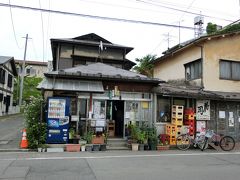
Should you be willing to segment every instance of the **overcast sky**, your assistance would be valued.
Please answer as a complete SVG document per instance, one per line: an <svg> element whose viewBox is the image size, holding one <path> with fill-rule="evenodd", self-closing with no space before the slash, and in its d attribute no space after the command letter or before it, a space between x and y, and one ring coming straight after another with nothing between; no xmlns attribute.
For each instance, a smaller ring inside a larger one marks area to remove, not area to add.
<svg viewBox="0 0 240 180"><path fill-rule="evenodd" d="M33 60L46 61L52 59L50 45L50 38L71 38L90 33L95 33L113 43L133 47L134 49L126 57L133 61L137 58L141 58L147 54L155 54L158 56L170 46L170 47L187 40L194 37L194 30L175 27L162 26L159 24L166 24L180 26L189 27L194 27L194 19L200 12L204 17L204 30L208 22L212 22L224 26L236 20L240 19L240 11L239 0L180 0L182 1L173 0L79 0L0 0L0 55L5 56L14 56L15 59L23 59L25 39L21 37L25 37L28 33L30 38L28 42L27 55L26 60ZM107 17L156 23L159 25L155 25L140 23L134 23L118 21L114 21L70 15L37 11L3 6L3 4L9 4L9 1L13 5L17 5L75 13L103 17ZM179 29L181 35L179 39Z"/></svg>

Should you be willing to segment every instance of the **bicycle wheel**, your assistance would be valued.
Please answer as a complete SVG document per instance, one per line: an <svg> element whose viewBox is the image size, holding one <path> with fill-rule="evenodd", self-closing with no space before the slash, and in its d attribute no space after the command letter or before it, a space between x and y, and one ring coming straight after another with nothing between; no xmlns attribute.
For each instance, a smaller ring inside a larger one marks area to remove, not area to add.
<svg viewBox="0 0 240 180"><path fill-rule="evenodd" d="M199 149L203 149L204 146L204 150L208 148L208 143L206 143L205 147L204 144L205 136L204 135L200 135L202 136L198 137L197 142L197 146L198 144Z"/></svg>
<svg viewBox="0 0 240 180"><path fill-rule="evenodd" d="M225 136L221 138L220 142L220 146L222 150L226 151L230 151L234 149L235 145L235 141L232 137L228 136Z"/></svg>
<svg viewBox="0 0 240 180"><path fill-rule="evenodd" d="M178 149L183 150L187 150L190 146L191 139L190 138L187 134L181 134L183 135L179 135L176 140L176 145Z"/></svg>
<svg viewBox="0 0 240 180"><path fill-rule="evenodd" d="M205 150L208 145L208 139L209 138L205 137L203 145L201 149L201 151Z"/></svg>

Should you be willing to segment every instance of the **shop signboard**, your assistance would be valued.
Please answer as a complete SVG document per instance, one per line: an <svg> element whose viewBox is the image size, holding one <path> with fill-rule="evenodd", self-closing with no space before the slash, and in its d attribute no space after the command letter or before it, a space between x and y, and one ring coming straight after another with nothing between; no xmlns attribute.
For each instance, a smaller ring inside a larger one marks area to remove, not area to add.
<svg viewBox="0 0 240 180"><path fill-rule="evenodd" d="M210 120L210 100L197 100L196 107L196 120Z"/></svg>

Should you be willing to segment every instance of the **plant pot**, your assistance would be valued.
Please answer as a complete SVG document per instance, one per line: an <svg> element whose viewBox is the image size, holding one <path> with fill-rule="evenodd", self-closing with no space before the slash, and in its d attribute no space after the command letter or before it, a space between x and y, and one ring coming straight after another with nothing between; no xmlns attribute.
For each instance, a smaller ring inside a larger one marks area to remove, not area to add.
<svg viewBox="0 0 240 180"><path fill-rule="evenodd" d="M106 151L106 144L101 144L100 147L100 151Z"/></svg>
<svg viewBox="0 0 240 180"><path fill-rule="evenodd" d="M69 152L79 152L80 150L80 144L66 144L66 151Z"/></svg>
<svg viewBox="0 0 240 180"><path fill-rule="evenodd" d="M157 150L161 151L162 150L169 150L169 145L157 145Z"/></svg>
<svg viewBox="0 0 240 180"><path fill-rule="evenodd" d="M87 144L87 141L85 140L79 140L79 144L83 145Z"/></svg>
<svg viewBox="0 0 240 180"><path fill-rule="evenodd" d="M139 144L139 151L144 151L144 144Z"/></svg>
<svg viewBox="0 0 240 180"><path fill-rule="evenodd" d="M84 151L86 150L86 146L85 145L81 145L81 151L85 152Z"/></svg>
<svg viewBox="0 0 240 180"><path fill-rule="evenodd" d="M92 142L92 144L104 144L104 137L102 136L98 136L100 137L93 137Z"/></svg>
<svg viewBox="0 0 240 180"><path fill-rule="evenodd" d="M93 149L92 145L88 144L87 144L85 148L86 151L92 151L92 147Z"/></svg>
<svg viewBox="0 0 240 180"><path fill-rule="evenodd" d="M149 143L150 150L156 150L156 147L157 145L153 143L151 143L150 145Z"/></svg>
<svg viewBox="0 0 240 180"><path fill-rule="evenodd" d="M144 144L144 150L149 150L149 145L148 144Z"/></svg>
<svg viewBox="0 0 240 180"><path fill-rule="evenodd" d="M138 148L139 144L137 143L132 143L132 151L138 151Z"/></svg>
<svg viewBox="0 0 240 180"><path fill-rule="evenodd" d="M93 144L93 151L99 151L100 149L100 145L97 144Z"/></svg>

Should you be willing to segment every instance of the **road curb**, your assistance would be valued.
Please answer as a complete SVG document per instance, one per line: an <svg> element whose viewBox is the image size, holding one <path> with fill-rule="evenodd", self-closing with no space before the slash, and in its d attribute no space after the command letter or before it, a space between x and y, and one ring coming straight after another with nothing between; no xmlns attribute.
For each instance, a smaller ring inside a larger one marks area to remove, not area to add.
<svg viewBox="0 0 240 180"><path fill-rule="evenodd" d="M0 149L0 152L32 152L35 150L27 149Z"/></svg>

